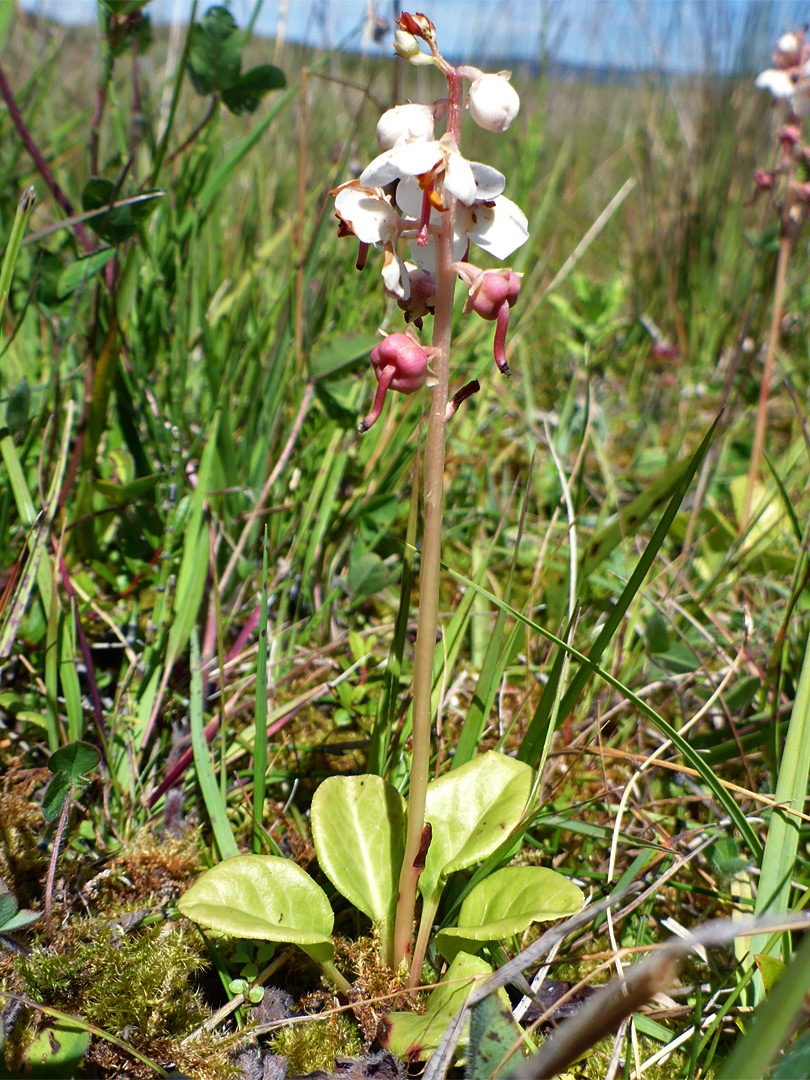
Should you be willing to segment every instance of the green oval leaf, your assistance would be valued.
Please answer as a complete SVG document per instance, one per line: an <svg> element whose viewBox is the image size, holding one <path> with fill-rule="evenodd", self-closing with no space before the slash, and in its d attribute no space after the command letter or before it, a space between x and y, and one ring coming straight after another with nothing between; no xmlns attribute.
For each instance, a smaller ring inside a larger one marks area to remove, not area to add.
<svg viewBox="0 0 810 1080"><path fill-rule="evenodd" d="M100 754L94 745L81 741L75 741L59 749L52 754L48 762L48 769L54 773L63 773L70 781L95 770L100 760Z"/></svg>
<svg viewBox="0 0 810 1080"><path fill-rule="evenodd" d="M40 1031L24 1052L22 1067L26 1076L42 1078L72 1076L89 1046L90 1034L86 1029L68 1020L52 1020L48 1026Z"/></svg>
<svg viewBox="0 0 810 1080"><path fill-rule="evenodd" d="M446 959L451 960L459 950L474 952L484 942L499 941L523 932L530 924L566 917L580 910L584 902L584 895L578 887L561 874L546 868L533 866L503 867L475 886L464 900L459 911L457 926L439 931L435 945Z"/></svg>
<svg viewBox="0 0 810 1080"><path fill-rule="evenodd" d="M450 873L470 866L484 859L495 850L519 822L526 805L533 784L533 770L526 764L492 750L427 785L425 818L432 825L432 836L424 870L419 881L419 890L425 898L440 892Z"/></svg>
<svg viewBox="0 0 810 1080"><path fill-rule="evenodd" d="M115 184L103 177L94 177L89 180L82 193L82 206L84 211L105 210L92 219L92 226L97 235L111 243L116 244L125 240L133 234L137 226L153 212L164 193L157 191L140 193L151 197L119 206L110 206L119 196Z"/></svg>
<svg viewBox="0 0 810 1080"><path fill-rule="evenodd" d="M398 791L380 777L373 775L357 776L332 776L321 783L312 799L311 816L312 836L319 864L336 889L357 908L385 930L394 918L400 869L405 847L405 803Z"/></svg>
<svg viewBox="0 0 810 1080"><path fill-rule="evenodd" d="M374 552L365 552L355 557L354 552L350 559L345 585L346 591L356 600L361 600L375 595L390 584L396 572L388 567L381 557Z"/></svg>
<svg viewBox="0 0 810 1080"><path fill-rule="evenodd" d="M278 68L272 65L261 65L240 74L231 85L222 89L222 102L231 113L240 115L253 113L258 107L263 96L270 91L283 88L286 84L284 73Z"/></svg>
<svg viewBox="0 0 810 1080"><path fill-rule="evenodd" d="M331 961L334 951L330 936L334 920L327 896L297 864L286 859L262 855L243 855L227 860L202 874L179 900L178 907L187 918L203 927L238 938L256 939L297 944L321 964Z"/></svg>

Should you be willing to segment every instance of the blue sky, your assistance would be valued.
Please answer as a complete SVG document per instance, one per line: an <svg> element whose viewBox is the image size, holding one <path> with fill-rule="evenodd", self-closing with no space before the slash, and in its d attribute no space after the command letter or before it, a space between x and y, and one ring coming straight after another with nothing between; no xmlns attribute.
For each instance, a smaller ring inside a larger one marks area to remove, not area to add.
<svg viewBox="0 0 810 1080"><path fill-rule="evenodd" d="M768 66L770 42L782 31L800 26L808 14L808 5L797 0L415 0L414 10L426 9L438 28L440 45L448 55L464 57L480 65L492 57L512 56L536 60L546 49L553 60L597 66L667 69L672 71L703 70L708 64L716 70ZM368 0L288 0L287 38L317 46L332 47L362 22L369 6ZM78 23L95 20L95 0L22 0L23 8L64 21ZM153 0L148 9L156 21L186 20L192 0ZM263 0L256 26L259 33L275 36L282 0ZM231 0L227 4L239 24L247 23L256 0ZM392 22L393 0L375 0L376 14ZM203 13L215 0L200 0L198 11ZM354 48L362 45L359 33L352 41Z"/></svg>

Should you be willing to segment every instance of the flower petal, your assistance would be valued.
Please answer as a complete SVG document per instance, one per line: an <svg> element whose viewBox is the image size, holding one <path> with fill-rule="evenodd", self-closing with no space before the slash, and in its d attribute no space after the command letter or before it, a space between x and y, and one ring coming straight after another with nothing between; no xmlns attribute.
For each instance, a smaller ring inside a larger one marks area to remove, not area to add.
<svg viewBox="0 0 810 1080"><path fill-rule="evenodd" d="M407 301L410 294L410 281L405 261L401 258L391 249L386 249L384 255L384 264L381 272L385 288L390 294Z"/></svg>
<svg viewBox="0 0 810 1080"><path fill-rule="evenodd" d="M470 205L476 200L476 180L470 163L458 153L446 151L444 189L466 205Z"/></svg>
<svg viewBox="0 0 810 1080"><path fill-rule="evenodd" d="M776 99L789 99L794 93L795 85L789 75L784 71L773 69L767 69L759 74L755 81L755 87L762 89L767 89Z"/></svg>
<svg viewBox="0 0 810 1080"><path fill-rule="evenodd" d="M528 239L528 220L517 205L504 196L499 196L492 205L481 203L462 211L457 217L461 217L462 225L470 239L484 250L499 259L505 259Z"/></svg>
<svg viewBox="0 0 810 1080"><path fill-rule="evenodd" d="M431 172L443 158L437 141L411 142L399 144L379 155L368 165L359 178L360 183L364 186L381 187L395 179L410 176L416 176Z"/></svg>
<svg viewBox="0 0 810 1080"><path fill-rule="evenodd" d="M478 162L470 162L476 185L476 200L490 200L502 194L505 186L505 176L497 170Z"/></svg>
<svg viewBox="0 0 810 1080"><path fill-rule="evenodd" d="M398 237L400 222L399 214L384 197L356 187L345 187L335 196L335 210L362 243L391 243Z"/></svg>

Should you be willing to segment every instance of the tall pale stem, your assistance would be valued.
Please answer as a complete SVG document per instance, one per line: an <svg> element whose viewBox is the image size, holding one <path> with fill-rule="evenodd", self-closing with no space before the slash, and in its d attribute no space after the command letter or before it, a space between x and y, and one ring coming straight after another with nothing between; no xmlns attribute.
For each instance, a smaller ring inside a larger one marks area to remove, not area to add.
<svg viewBox="0 0 810 1080"><path fill-rule="evenodd" d="M431 699L439 597L445 441L445 416L448 398L449 364L454 290L456 277L451 265L455 199L451 199L437 238L437 263L432 366L437 382L433 388L425 448L423 477L424 523L421 557L419 608L414 660L412 723L412 753L409 784L406 845L400 877L394 938L394 961L396 965L410 955L419 871L414 862L420 850L425 820L425 808L430 759ZM460 80L448 74L450 105L448 111L448 129L458 141L459 125ZM418 984L422 959L414 956L411 966L411 985Z"/></svg>
<svg viewBox="0 0 810 1080"><path fill-rule="evenodd" d="M743 508L739 524L739 530L741 534L747 529L751 513L754 490L764 445L768 411L768 402L777 346L780 334L787 269L796 233L796 226L790 219L791 198L788 190L774 288L771 324L760 387L757 412Z"/></svg>

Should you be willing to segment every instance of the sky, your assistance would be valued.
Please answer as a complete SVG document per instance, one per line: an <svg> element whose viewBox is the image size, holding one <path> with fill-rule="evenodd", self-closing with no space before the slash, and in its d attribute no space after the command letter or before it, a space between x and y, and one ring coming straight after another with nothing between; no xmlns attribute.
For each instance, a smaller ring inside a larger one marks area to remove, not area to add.
<svg viewBox="0 0 810 1080"><path fill-rule="evenodd" d="M464 58L480 66L490 59L512 58L535 61L547 55L554 61L596 67L682 71L709 69L724 72L768 67L771 44L781 32L801 27L810 12L810 5L800 0L415 0L415 11L425 8L436 25L441 49L452 59ZM255 32L275 37L281 11L287 8L286 38L318 47L334 47L363 24L371 3L377 15L392 25L396 0L261 0ZM20 0L24 9L69 23L95 22L96 0ZM192 0L152 0L147 9L156 22L187 21ZM257 0L221 0L241 26L247 24ZM390 50L391 30L379 46L366 42L358 29L348 47L387 54ZM202 14L215 0L199 0L198 13Z"/></svg>

